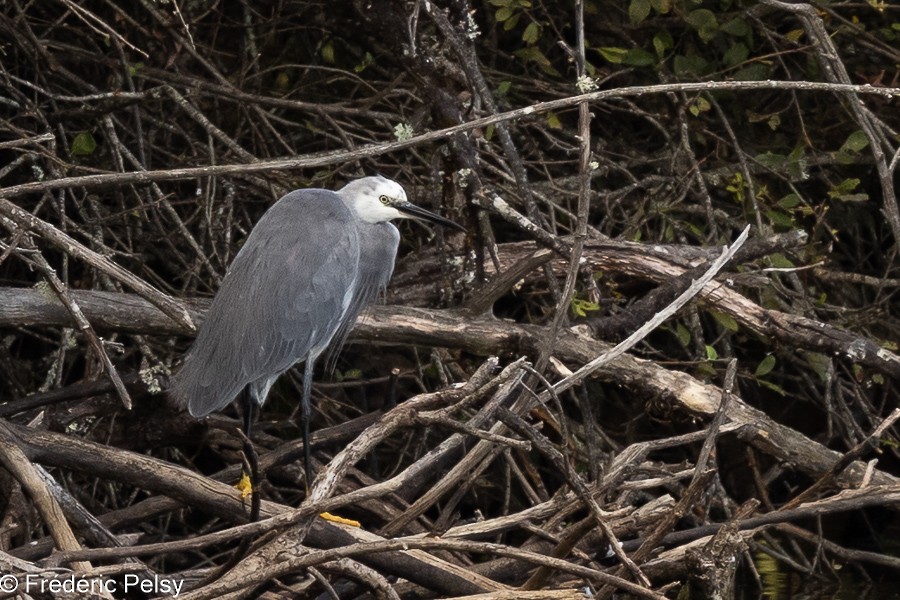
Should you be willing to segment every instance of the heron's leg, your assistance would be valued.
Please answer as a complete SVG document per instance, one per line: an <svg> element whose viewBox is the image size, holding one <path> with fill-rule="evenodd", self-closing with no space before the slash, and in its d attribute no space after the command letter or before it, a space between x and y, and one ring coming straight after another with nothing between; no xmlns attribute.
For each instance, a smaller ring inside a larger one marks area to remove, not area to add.
<svg viewBox="0 0 900 600"><path fill-rule="evenodd" d="M307 357L304 367L303 385L301 405L301 414L303 434L306 493L308 499L312 488L312 469L310 429L311 396L314 361L313 357ZM324 519L356 527L361 527L359 522L335 516L327 512L319 514Z"/></svg>
<svg viewBox="0 0 900 600"><path fill-rule="evenodd" d="M311 473L311 451L310 428L310 403L314 362L314 358L310 357L305 362L302 388L301 414L303 434L306 491L308 497L311 489L312 480Z"/></svg>
<svg viewBox="0 0 900 600"><path fill-rule="evenodd" d="M252 397L249 386L245 386L241 393L241 401L243 417L243 424L244 432L248 439L251 437L251 431L253 422L258 408L258 404Z"/></svg>
<svg viewBox="0 0 900 600"><path fill-rule="evenodd" d="M248 517L249 522L255 522L259 520L261 508L261 498L259 492L259 466L258 455L250 439L252 423L259 406L251 394L249 386L244 386L239 395L239 400L242 408L243 424L243 433L239 428L238 432L242 438L242 447L243 459L241 480L237 487L242 491L242 503L248 488L251 495L250 510ZM233 554L223 565L216 569L201 582L202 586L217 580L226 574L248 554L253 540L252 536L244 536Z"/></svg>
<svg viewBox="0 0 900 600"><path fill-rule="evenodd" d="M244 464L242 468L242 482L248 480L251 494L251 501L249 521L253 522L258 520L261 506L261 499L259 493L259 466L258 455L250 438L252 426L255 414L259 406L251 394L249 386L245 386L240 395L243 412L243 428L244 432L242 448L244 456Z"/></svg>

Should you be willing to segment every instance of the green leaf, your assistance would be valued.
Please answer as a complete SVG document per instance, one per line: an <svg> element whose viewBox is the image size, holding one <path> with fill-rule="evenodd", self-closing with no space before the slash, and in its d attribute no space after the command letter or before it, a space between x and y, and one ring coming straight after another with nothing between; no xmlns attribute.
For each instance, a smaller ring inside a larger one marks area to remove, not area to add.
<svg viewBox="0 0 900 600"><path fill-rule="evenodd" d="M685 55L679 55L674 56L673 65L676 74L681 76L690 75L700 76L705 74L708 70L708 62L697 54Z"/></svg>
<svg viewBox="0 0 900 600"><path fill-rule="evenodd" d="M785 170L792 181L803 181L808 179L809 175L807 171L808 162L805 156L805 149L802 145L798 145L788 156Z"/></svg>
<svg viewBox="0 0 900 600"><path fill-rule="evenodd" d="M765 213L772 224L776 226L788 228L793 228L795 225L793 218L791 216L780 211L770 210Z"/></svg>
<svg viewBox="0 0 900 600"><path fill-rule="evenodd" d="M496 93L500 96L505 96L509 91L511 87L511 81L505 80L506 81L501 81L498 85Z"/></svg>
<svg viewBox="0 0 900 600"><path fill-rule="evenodd" d="M290 85L290 75L285 69L284 71L280 71L276 77L274 84L274 88L280 92L284 93L287 92Z"/></svg>
<svg viewBox="0 0 900 600"><path fill-rule="evenodd" d="M706 98L702 96L698 96L690 105L689 110L694 117L699 116L701 113L709 111L711 108L711 104Z"/></svg>
<svg viewBox="0 0 900 600"><path fill-rule="evenodd" d="M822 382L827 382L828 376L828 371L830 367L831 359L825 354L814 352L805 352L804 355L806 361Z"/></svg>
<svg viewBox="0 0 900 600"><path fill-rule="evenodd" d="M846 152L840 150L836 152L834 154L835 161L839 164L844 165L854 164L857 155Z"/></svg>
<svg viewBox="0 0 900 600"><path fill-rule="evenodd" d="M554 76L560 76L559 72L554 68L548 58L535 45L517 50L512 54L528 62L533 62L545 72Z"/></svg>
<svg viewBox="0 0 900 600"><path fill-rule="evenodd" d="M717 373L714 367L711 363L705 362L695 364L694 371L696 373L696 377L701 378L711 378L716 377Z"/></svg>
<svg viewBox="0 0 900 600"><path fill-rule="evenodd" d="M840 148L840 152L857 153L868 147L869 141L863 130L857 130L850 134Z"/></svg>
<svg viewBox="0 0 900 600"><path fill-rule="evenodd" d="M787 161L787 156L781 154L769 152L763 153L755 156L755 160L762 165L779 171L783 169L785 164Z"/></svg>
<svg viewBox="0 0 900 600"><path fill-rule="evenodd" d="M91 133L87 132L83 132L76 135L71 144L70 153L73 156L89 156L96 150L97 144Z"/></svg>
<svg viewBox="0 0 900 600"><path fill-rule="evenodd" d="M784 209L789 210L794 208L801 204L801 199L798 195L794 193L790 193L782 198L777 202L778 206Z"/></svg>
<svg viewBox="0 0 900 600"><path fill-rule="evenodd" d="M495 17L496 21L500 22L504 22L510 19L513 14L514 10L513 8L507 5L500 8L495 12Z"/></svg>
<svg viewBox="0 0 900 600"><path fill-rule="evenodd" d="M671 224L667 224L664 229L662 234L662 238L664 242L670 243L674 242L675 238L675 233L674 228Z"/></svg>
<svg viewBox="0 0 900 600"><path fill-rule="evenodd" d="M641 48L635 48L628 50L623 60L624 65L639 67L654 66L657 62L657 58L651 53Z"/></svg>
<svg viewBox="0 0 900 600"><path fill-rule="evenodd" d="M637 25L644 21L649 15L651 11L651 5L650 0L631 0L628 9L629 18L633 24Z"/></svg>
<svg viewBox="0 0 900 600"><path fill-rule="evenodd" d="M748 23L741 18L736 18L724 23L721 27L721 31L735 37L743 37L750 33L751 29Z"/></svg>
<svg viewBox="0 0 900 600"><path fill-rule="evenodd" d="M685 20L690 26L696 30L699 36L704 42L708 42L714 39L719 30L719 25L715 13L707 9L696 9L687 14Z"/></svg>
<svg viewBox="0 0 900 600"><path fill-rule="evenodd" d="M853 194L845 194L835 197L839 200L843 202L864 202L869 200L869 195L866 193L855 193Z"/></svg>
<svg viewBox="0 0 900 600"><path fill-rule="evenodd" d="M783 397L787 396L787 392L780 386L771 382L762 379L758 379L757 382L764 387L778 394Z"/></svg>
<svg viewBox="0 0 900 600"><path fill-rule="evenodd" d="M628 51L627 49L619 47L601 47L596 49L606 61L615 64L621 64L627 55Z"/></svg>
<svg viewBox="0 0 900 600"><path fill-rule="evenodd" d="M698 240L703 240L707 238L708 232L696 223L688 221L681 224L689 231Z"/></svg>
<svg viewBox="0 0 900 600"><path fill-rule="evenodd" d="M587 312L599 310L600 306L596 303L574 297L571 304L571 310L576 316L585 317Z"/></svg>
<svg viewBox="0 0 900 600"><path fill-rule="evenodd" d="M504 23L503 27L504 31L510 31L514 29L517 25L521 17L521 13L515 13L508 19Z"/></svg>
<svg viewBox="0 0 900 600"><path fill-rule="evenodd" d="M772 371L776 364L776 358L773 354L769 354L759 363L755 371L755 377L762 377L768 374Z"/></svg>
<svg viewBox="0 0 900 600"><path fill-rule="evenodd" d="M369 66L374 62L374 57L370 52L366 51L361 62L354 67L354 71L357 73L361 73Z"/></svg>
<svg viewBox="0 0 900 600"><path fill-rule="evenodd" d="M338 370L335 371L335 377L338 382L341 382L351 380L360 380L363 376L363 372L359 369L349 369L346 371L342 372Z"/></svg>
<svg viewBox="0 0 900 600"><path fill-rule="evenodd" d="M739 329L739 325L735 319L730 315L716 311L711 311L713 318L725 329L732 332L737 332Z"/></svg>
<svg viewBox="0 0 900 600"><path fill-rule="evenodd" d="M859 188L860 180L854 177L845 180L828 190L828 197L843 202L864 202L869 199L869 195L864 192L854 192L858 186Z"/></svg>
<svg viewBox="0 0 900 600"><path fill-rule="evenodd" d="M733 79L737 81L759 81L767 79L769 77L771 69L769 65L758 63L754 63L737 71L733 75Z"/></svg>
<svg viewBox="0 0 900 600"><path fill-rule="evenodd" d="M746 61L749 55L749 50L745 44L739 42L731 45L731 47L727 50L723 56L723 61L727 66L732 67L737 65Z"/></svg>
<svg viewBox="0 0 900 600"><path fill-rule="evenodd" d="M691 334L688 328L680 322L676 324L675 334L682 346L688 346L690 342L691 338Z"/></svg>
<svg viewBox="0 0 900 600"><path fill-rule="evenodd" d="M776 268L785 269L794 268L795 264L782 254L780 253L775 253L769 256L769 261L772 267Z"/></svg>
<svg viewBox="0 0 900 600"><path fill-rule="evenodd" d="M548 111L546 119L547 119L547 126L552 129L561 129L562 125L560 120L557 114L551 111Z"/></svg>
<svg viewBox="0 0 900 600"><path fill-rule="evenodd" d="M145 67L145 63L141 61L129 64L129 73L131 76L135 76Z"/></svg>
<svg viewBox="0 0 900 600"><path fill-rule="evenodd" d="M650 3L654 10L659 14L668 14L671 9L671 0L650 0Z"/></svg>
<svg viewBox="0 0 900 600"><path fill-rule="evenodd" d="M718 354L714 347L710 345L705 345L706 355L707 355L707 359L713 361L719 358Z"/></svg>
<svg viewBox="0 0 900 600"><path fill-rule="evenodd" d="M661 58L674 46L674 42L670 33L666 30L661 30L654 35L653 40L653 45L657 55Z"/></svg>
<svg viewBox="0 0 900 600"><path fill-rule="evenodd" d="M327 64L335 64L334 46L332 42L328 41L321 47L320 51L323 61Z"/></svg>
<svg viewBox="0 0 900 600"><path fill-rule="evenodd" d="M854 191L858 187L861 182L861 180L857 178L847 178L832 188L828 193L829 197L834 198L839 198L840 196L848 194Z"/></svg>
<svg viewBox="0 0 900 600"><path fill-rule="evenodd" d="M532 21L528 25L523 32L522 36L522 40L528 44L533 44L539 39L540 35L540 27L537 23Z"/></svg>

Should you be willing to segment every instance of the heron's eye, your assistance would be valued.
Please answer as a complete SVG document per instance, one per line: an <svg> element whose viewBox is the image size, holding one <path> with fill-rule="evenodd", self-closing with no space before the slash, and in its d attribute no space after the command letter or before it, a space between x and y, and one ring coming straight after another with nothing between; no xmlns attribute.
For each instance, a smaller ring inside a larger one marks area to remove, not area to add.
<svg viewBox="0 0 900 600"><path fill-rule="evenodd" d="M385 195L381 195L379 198L380 202L384 205L390 205L390 199L389 197Z"/></svg>

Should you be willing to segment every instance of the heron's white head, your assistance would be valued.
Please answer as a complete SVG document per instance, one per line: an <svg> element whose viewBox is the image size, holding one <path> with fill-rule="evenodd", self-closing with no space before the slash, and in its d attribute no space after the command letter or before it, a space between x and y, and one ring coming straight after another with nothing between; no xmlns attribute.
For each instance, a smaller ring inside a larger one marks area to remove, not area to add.
<svg viewBox="0 0 900 600"><path fill-rule="evenodd" d="M394 181L381 176L369 176L350 182L337 192L349 207L363 220L372 223L382 222L405 217L395 206L399 203L408 203L406 194L401 185Z"/></svg>
<svg viewBox="0 0 900 600"><path fill-rule="evenodd" d="M408 218L426 221L464 231L462 227L457 224L431 212L421 208L409 202L403 188L396 182L381 176L369 176L350 182L337 192L358 217L364 221L371 223L385 222L398 218Z"/></svg>

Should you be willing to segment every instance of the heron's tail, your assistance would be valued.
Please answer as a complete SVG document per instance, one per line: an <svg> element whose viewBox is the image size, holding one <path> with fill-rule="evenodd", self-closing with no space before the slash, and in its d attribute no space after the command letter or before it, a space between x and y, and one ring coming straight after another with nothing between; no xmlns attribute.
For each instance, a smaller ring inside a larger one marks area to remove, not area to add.
<svg viewBox="0 0 900 600"><path fill-rule="evenodd" d="M243 386L235 382L230 381L219 375L219 369L214 365L209 365L209 357L201 357L189 352L182 367L174 377L172 384L168 390L170 398L179 406L187 410L193 417L201 418L225 407L234 399Z"/></svg>

